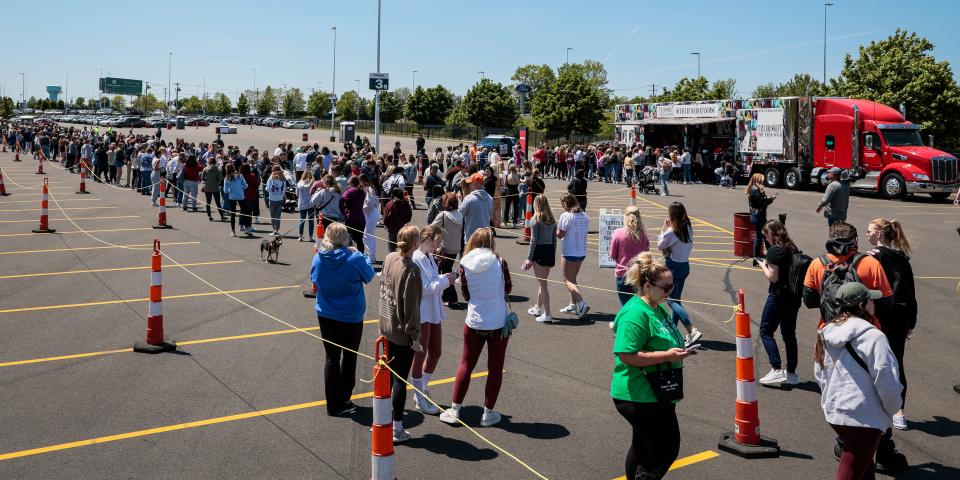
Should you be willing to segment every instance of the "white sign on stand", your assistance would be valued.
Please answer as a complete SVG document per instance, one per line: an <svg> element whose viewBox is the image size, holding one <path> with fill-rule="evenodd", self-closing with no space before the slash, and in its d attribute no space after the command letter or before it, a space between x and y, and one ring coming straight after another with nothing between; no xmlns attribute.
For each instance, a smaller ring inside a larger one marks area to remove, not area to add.
<svg viewBox="0 0 960 480"><path fill-rule="evenodd" d="M624 225L624 218L620 209L612 209L608 215L607 209L600 209L599 214L599 266L602 268L612 268L616 267L616 261L609 256L610 247L614 231Z"/></svg>

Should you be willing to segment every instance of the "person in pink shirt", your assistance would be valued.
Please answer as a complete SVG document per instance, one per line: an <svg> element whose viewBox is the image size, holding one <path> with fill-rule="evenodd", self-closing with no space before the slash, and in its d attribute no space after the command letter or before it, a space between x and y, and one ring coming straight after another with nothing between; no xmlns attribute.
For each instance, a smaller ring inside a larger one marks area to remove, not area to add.
<svg viewBox="0 0 960 480"><path fill-rule="evenodd" d="M631 287L625 283L624 277L632 260L641 253L649 251L650 243L649 239L645 232L639 208L635 206L628 206L624 214L624 226L614 231L611 241L609 255L616 263L615 271L616 281L616 287L621 306L631 299L635 293Z"/></svg>

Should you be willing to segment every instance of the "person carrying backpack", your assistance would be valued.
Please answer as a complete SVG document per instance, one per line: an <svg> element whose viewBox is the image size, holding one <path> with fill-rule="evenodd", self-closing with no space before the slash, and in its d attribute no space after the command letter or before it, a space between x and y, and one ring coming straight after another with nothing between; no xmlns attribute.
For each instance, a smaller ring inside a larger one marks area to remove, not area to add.
<svg viewBox="0 0 960 480"><path fill-rule="evenodd" d="M796 335L796 323L801 301L803 279L811 259L802 253L791 239L784 225L779 220L770 220L762 227L762 235L769 245L766 254L766 260L758 262L760 267L769 281L768 295L761 319L759 334L771 366L771 371L759 380L761 385L770 386L778 386L784 383L795 385L799 383L799 378L796 372L798 361L798 349ZM786 369L783 368L779 351L774 335L779 326L786 353Z"/></svg>
<svg viewBox="0 0 960 480"><path fill-rule="evenodd" d="M836 479L863 479L874 478L874 454L878 464L882 465L883 457L881 436L891 427L893 414L900 408L902 387L900 383L897 362L886 337L866 319L874 314L872 301L881 298L881 291L871 290L859 282L850 281L837 288L834 300L839 310L839 314L818 331L816 340L814 373L821 391L821 405L825 419L837 434L842 445Z"/></svg>
<svg viewBox="0 0 960 480"><path fill-rule="evenodd" d="M877 315L884 315L893 305L893 293L886 275L880 263L873 257L858 252L858 235L855 227L845 222L837 222L829 227L830 238L826 243L827 253L811 262L804 279L803 302L807 308L820 308L821 314L818 329L826 325L825 319L834 319L840 314L840 308L836 301L837 290L844 284L850 282L859 282L871 290L881 291L881 297L874 300L875 309L864 319L883 331ZM892 439L892 429L888 428L881 438L877 454L877 463L880 468L887 471L896 471L906 468L907 461L904 455L897 450ZM842 442L835 445L834 453L837 458L841 458Z"/></svg>

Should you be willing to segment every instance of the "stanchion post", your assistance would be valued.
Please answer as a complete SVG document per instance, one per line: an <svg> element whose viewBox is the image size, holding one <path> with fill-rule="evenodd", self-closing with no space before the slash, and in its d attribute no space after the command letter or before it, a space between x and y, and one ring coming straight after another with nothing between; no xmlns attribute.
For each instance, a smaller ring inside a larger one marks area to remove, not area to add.
<svg viewBox="0 0 960 480"><path fill-rule="evenodd" d="M152 227L155 229L169 229L173 226L167 223L166 212L166 198L165 194L166 190L166 178L161 176L159 184L160 191L159 200L158 219L158 223Z"/></svg>
<svg viewBox="0 0 960 480"><path fill-rule="evenodd" d="M7 196L10 194L6 192L4 183L2 171L0 171L0 196Z"/></svg>
<svg viewBox="0 0 960 480"><path fill-rule="evenodd" d="M87 174L87 165L83 158L80 161L80 186L79 190L74 193L79 194L89 194L90 192L86 190L85 182Z"/></svg>
<svg viewBox="0 0 960 480"><path fill-rule="evenodd" d="M515 243L522 245L528 245L530 242L531 234L533 203L533 193L528 191L526 200L525 221L523 237Z"/></svg>
<svg viewBox="0 0 960 480"><path fill-rule="evenodd" d="M775 458L780 456L780 449L776 440L759 435L759 418L750 317L745 308L744 293L741 288L738 293L739 308L735 315L736 321L736 391L734 432L723 433L718 443L718 448L741 457L750 459L759 458Z"/></svg>
<svg viewBox="0 0 960 480"><path fill-rule="evenodd" d="M44 177L42 181L41 208L41 213L39 227L40 228L32 230L33 233L55 233L56 230L49 228L48 221L49 223L48 214L48 199L49 195L48 184L48 178Z"/></svg>
<svg viewBox="0 0 960 480"><path fill-rule="evenodd" d="M315 241L314 256L319 252L319 247L325 235L325 228L323 225L323 214L318 212L318 222L315 228ZM313 282L311 277L310 285L312 286L308 289L304 289L302 293L305 298L315 298L317 294L317 286L315 282Z"/></svg>
<svg viewBox="0 0 960 480"><path fill-rule="evenodd" d="M373 368L373 382L374 386L373 405L371 461L371 480L396 480L396 472L393 439L391 387L391 373L385 366L388 360L388 343L386 337L380 335L375 342L375 355L377 362Z"/></svg>
<svg viewBox="0 0 960 480"><path fill-rule="evenodd" d="M632 185L631 187L630 196L630 205L632 206L636 206L637 202L637 196L636 187Z"/></svg>
<svg viewBox="0 0 960 480"><path fill-rule="evenodd" d="M176 350L176 343L165 341L164 337L162 299L162 270L159 238L155 239L153 254L151 260L151 273L149 291L149 312L147 320L146 338L145 342L136 342L133 348L134 352L153 354Z"/></svg>

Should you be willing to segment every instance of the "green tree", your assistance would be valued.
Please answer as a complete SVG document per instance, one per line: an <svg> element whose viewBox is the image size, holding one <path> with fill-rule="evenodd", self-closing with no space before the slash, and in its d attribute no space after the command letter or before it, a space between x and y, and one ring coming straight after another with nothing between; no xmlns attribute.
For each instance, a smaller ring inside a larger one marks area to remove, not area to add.
<svg viewBox="0 0 960 480"><path fill-rule="evenodd" d="M512 127L519 117L518 106L508 87L485 78L475 84L466 94L461 102L460 106L469 123L481 127Z"/></svg>
<svg viewBox="0 0 960 480"><path fill-rule="evenodd" d="M380 93L380 120L384 123L393 123L400 119L403 113L404 105L394 92L384 91ZM371 119L375 117L375 113L376 101L371 101L368 106L368 114Z"/></svg>
<svg viewBox="0 0 960 480"><path fill-rule="evenodd" d="M44 111L48 110L51 108L51 104L49 99L45 98L40 100L39 105L40 103L39 108Z"/></svg>
<svg viewBox="0 0 960 480"><path fill-rule="evenodd" d="M716 100L733 98L736 90L736 80L731 78L723 80L718 80L713 83L711 89L708 93L707 97L703 100Z"/></svg>
<svg viewBox="0 0 960 480"><path fill-rule="evenodd" d="M779 93L778 86L772 82L768 82L763 84L758 85L751 94L751 98L770 98L779 96L778 91Z"/></svg>
<svg viewBox="0 0 960 480"><path fill-rule="evenodd" d="M401 116L405 113L407 103L412 93L411 89L407 87L401 87L392 91L392 96L396 98L397 101L399 101L401 109Z"/></svg>
<svg viewBox="0 0 960 480"><path fill-rule="evenodd" d="M352 90L348 90L341 95L336 103L336 110L342 120L352 121L357 119L357 111L359 104L359 98L356 92Z"/></svg>
<svg viewBox="0 0 960 480"><path fill-rule="evenodd" d="M434 125L443 123L453 108L455 100L454 96L451 92L441 85L436 85L438 86L426 89L418 86L407 102L406 109L406 114L407 118L421 125Z"/></svg>
<svg viewBox="0 0 960 480"><path fill-rule="evenodd" d="M662 102L675 102L705 100L709 95L710 86L708 81L705 77L701 76L694 79L685 77L680 79L671 90L664 90L663 94L658 97L657 101Z"/></svg>
<svg viewBox="0 0 960 480"><path fill-rule="evenodd" d="M310 115L319 119L329 116L329 112L332 107L329 97L330 96L329 92L319 91L314 91L308 99L307 103L306 112Z"/></svg>
<svg viewBox="0 0 960 480"><path fill-rule="evenodd" d="M148 94L146 95L139 96L132 102L132 107L137 111L148 113L158 109L162 107L162 102L157 99L153 94Z"/></svg>
<svg viewBox="0 0 960 480"><path fill-rule="evenodd" d="M126 101L123 96L119 95L114 95L111 100L111 105L113 109L121 111L125 110L126 106Z"/></svg>
<svg viewBox="0 0 960 480"><path fill-rule="evenodd" d="M548 65L544 64L540 65L529 64L518 67L511 78L514 81L518 84L525 84L531 86L531 91L527 96L525 104L525 108L528 112L532 111L534 104L538 101L540 94L546 91L556 81L556 76L552 68Z"/></svg>
<svg viewBox="0 0 960 480"><path fill-rule="evenodd" d="M200 113L203 109L203 101L196 96L192 96L187 98L181 99L180 103L181 107L181 113L190 114L196 114Z"/></svg>
<svg viewBox="0 0 960 480"><path fill-rule="evenodd" d="M87 103L86 107L91 110L96 109L98 103L96 99L90 98L91 99L87 99Z"/></svg>
<svg viewBox="0 0 960 480"><path fill-rule="evenodd" d="M536 127L551 132L566 134L577 133L591 134L598 131L609 99L606 90L601 87L595 76L591 76L582 65L568 64L560 67L557 79L543 94L539 101L534 105L531 113Z"/></svg>
<svg viewBox="0 0 960 480"><path fill-rule="evenodd" d="M290 89L285 92L281 101L281 106L284 116L288 117L292 117L305 111L305 103L303 94L300 89L295 87Z"/></svg>
<svg viewBox="0 0 960 480"><path fill-rule="evenodd" d="M268 85L260 95L257 100L256 109L257 114L262 116L265 115L269 115L276 107L277 99L273 89Z"/></svg>
<svg viewBox="0 0 960 480"><path fill-rule="evenodd" d="M808 74L804 73L795 75L785 83L775 84L771 82L759 85L752 93L752 98L763 98L797 96L823 96L829 93L827 87L821 82Z"/></svg>
<svg viewBox="0 0 960 480"><path fill-rule="evenodd" d="M359 104L360 120L372 120L373 117L370 114L370 109L373 102L371 99L367 99L359 96L358 102Z"/></svg>
<svg viewBox="0 0 960 480"><path fill-rule="evenodd" d="M75 98L74 107L79 109L83 109L86 105L86 101L84 97L80 96L79 96Z"/></svg>
<svg viewBox="0 0 960 480"><path fill-rule="evenodd" d="M232 104L229 98L225 94L221 92L217 92L215 96L215 100L214 107L213 111L218 115L230 115L232 108Z"/></svg>
<svg viewBox="0 0 960 480"><path fill-rule="evenodd" d="M37 99L35 97L31 96L27 101L26 103L28 108L33 109L38 109L39 107L39 103Z"/></svg>
<svg viewBox="0 0 960 480"><path fill-rule="evenodd" d="M65 106L65 104L63 100L61 99L62 100L57 100L57 103L56 108L60 110L64 110Z"/></svg>
<svg viewBox="0 0 960 480"><path fill-rule="evenodd" d="M911 121L921 125L926 133L933 134L942 144L960 145L960 131L956 127L960 117L960 92L948 61L939 61L930 53L935 46L928 40L914 33L899 29L885 40L872 42L866 46L860 46L856 60L849 53L845 57L840 77L831 81L831 92L836 95L868 99L897 108L901 103L905 105Z"/></svg>
<svg viewBox="0 0 960 480"><path fill-rule="evenodd" d="M249 102L245 94L241 93L237 103L237 113L243 117L249 113Z"/></svg>
<svg viewBox="0 0 960 480"><path fill-rule="evenodd" d="M6 118L11 116L14 109L15 109L15 105L13 101L10 97L4 97L0 99L0 117Z"/></svg>

